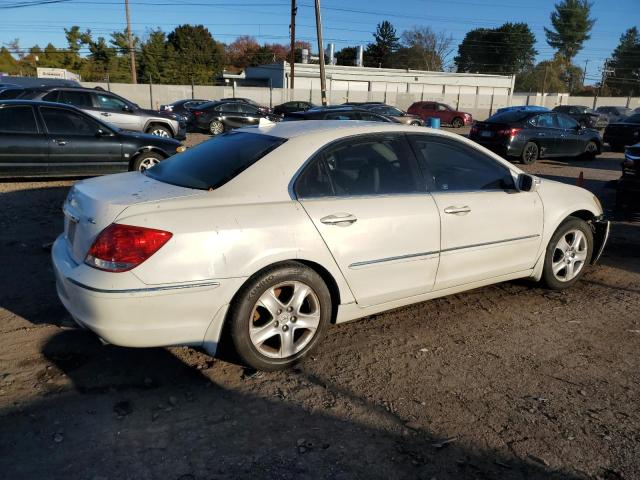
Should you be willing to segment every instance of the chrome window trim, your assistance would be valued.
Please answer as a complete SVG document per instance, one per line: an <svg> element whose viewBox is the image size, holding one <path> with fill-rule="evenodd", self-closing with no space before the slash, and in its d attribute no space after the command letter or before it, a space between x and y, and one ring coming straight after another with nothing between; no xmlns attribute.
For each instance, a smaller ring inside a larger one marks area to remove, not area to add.
<svg viewBox="0 0 640 480"><path fill-rule="evenodd" d="M452 247L440 250L440 253L444 253L459 250L472 248L492 245L517 241L535 238L540 237L540 234L533 234L530 235L501 240L486 242L456 247Z"/></svg>
<svg viewBox="0 0 640 480"><path fill-rule="evenodd" d="M66 276L66 280L75 285L86 290L99 293L118 294L143 293L173 290L203 287L210 287L217 288L221 283L214 281L202 282L187 284L179 284L165 285L153 287L130 289L103 289L89 286Z"/></svg>

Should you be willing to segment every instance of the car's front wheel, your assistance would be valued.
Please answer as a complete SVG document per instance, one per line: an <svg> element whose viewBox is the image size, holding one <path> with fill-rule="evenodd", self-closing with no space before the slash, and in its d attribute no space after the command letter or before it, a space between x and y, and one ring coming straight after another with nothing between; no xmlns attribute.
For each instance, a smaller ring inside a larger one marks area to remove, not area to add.
<svg viewBox="0 0 640 480"><path fill-rule="evenodd" d="M170 138L173 136L171 132L167 127L160 125L151 125L147 130L146 134L147 133L157 136L166 138Z"/></svg>
<svg viewBox="0 0 640 480"><path fill-rule="evenodd" d="M230 312L230 332L236 351L244 362L250 366L260 370L276 370L288 368L310 352L318 343L330 322L332 309L331 295L323 279L313 270L297 262L291 262L266 269L257 275L246 284L234 299Z"/></svg>
<svg viewBox="0 0 640 480"><path fill-rule="evenodd" d="M452 120L452 127L455 128L460 128L464 126L464 122L461 118L457 117Z"/></svg>
<svg viewBox="0 0 640 480"><path fill-rule="evenodd" d="M589 141L586 146L584 154L584 157L589 160L594 160L598 153L598 146L596 142L594 141Z"/></svg>
<svg viewBox="0 0 640 480"><path fill-rule="evenodd" d="M156 152L149 151L139 154L134 160L132 166L132 170L142 172L156 165L162 161L165 157Z"/></svg>
<svg viewBox="0 0 640 480"><path fill-rule="evenodd" d="M568 288L575 284L583 274L586 266L591 258L593 246L593 234L590 227L584 220L574 217L568 217L558 228L552 237L547 247L544 262L542 279L549 288L556 290L560 290Z"/></svg>

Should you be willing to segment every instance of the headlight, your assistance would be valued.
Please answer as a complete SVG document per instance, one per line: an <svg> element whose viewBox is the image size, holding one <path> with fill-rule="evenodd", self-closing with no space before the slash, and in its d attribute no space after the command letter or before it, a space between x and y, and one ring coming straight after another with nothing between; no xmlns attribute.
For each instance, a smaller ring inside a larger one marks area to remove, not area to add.
<svg viewBox="0 0 640 480"><path fill-rule="evenodd" d="M187 147L183 145L181 145L176 148L176 153L181 153L185 151L186 151Z"/></svg>

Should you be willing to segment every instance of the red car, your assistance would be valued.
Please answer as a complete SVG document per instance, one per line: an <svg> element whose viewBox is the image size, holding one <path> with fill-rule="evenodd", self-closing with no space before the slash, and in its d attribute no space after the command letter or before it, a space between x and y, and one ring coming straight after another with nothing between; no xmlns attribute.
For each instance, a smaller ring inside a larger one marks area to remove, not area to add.
<svg viewBox="0 0 640 480"><path fill-rule="evenodd" d="M407 111L408 113L419 116L425 123L429 117L435 117L440 119L443 124L449 124L455 128L461 128L461 127L472 124L472 115L465 112L456 111L448 105L439 102L421 101L412 104Z"/></svg>

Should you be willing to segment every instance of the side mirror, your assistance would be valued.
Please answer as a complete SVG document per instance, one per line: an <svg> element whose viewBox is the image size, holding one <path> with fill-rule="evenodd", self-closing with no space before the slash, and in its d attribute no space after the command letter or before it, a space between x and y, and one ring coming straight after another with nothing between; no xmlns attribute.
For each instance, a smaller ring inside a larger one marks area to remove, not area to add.
<svg viewBox="0 0 640 480"><path fill-rule="evenodd" d="M99 128L96 132L96 137L100 137L107 136L111 135L111 132L108 131L101 128Z"/></svg>
<svg viewBox="0 0 640 480"><path fill-rule="evenodd" d="M533 192L537 189L537 184L535 178L531 175L524 173L520 173L517 178L517 190L525 192Z"/></svg>
<svg viewBox="0 0 640 480"><path fill-rule="evenodd" d="M125 105L122 107L122 111L127 112L131 112L132 110L128 105Z"/></svg>

